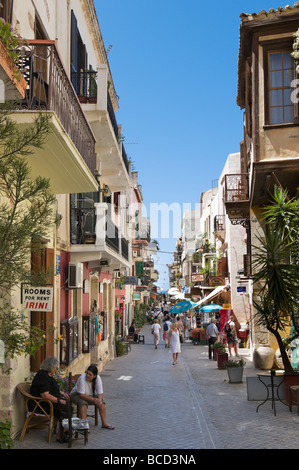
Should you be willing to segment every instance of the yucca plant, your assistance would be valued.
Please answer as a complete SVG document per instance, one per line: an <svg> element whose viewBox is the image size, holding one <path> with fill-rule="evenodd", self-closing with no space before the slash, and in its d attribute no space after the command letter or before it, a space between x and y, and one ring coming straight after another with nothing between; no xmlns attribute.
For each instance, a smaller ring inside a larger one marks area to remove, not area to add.
<svg viewBox="0 0 299 470"><path fill-rule="evenodd" d="M292 339L299 337L299 322L297 318L299 303L299 199L288 199L288 193L275 186L272 204L264 209L262 218L263 224L263 236L258 237L259 245L252 247L254 276L254 282L258 283L259 289L258 295L254 303L257 321L268 329L275 337L279 346L285 370L287 374L295 373L288 357L283 339L284 334L287 329L293 326L294 332Z"/></svg>

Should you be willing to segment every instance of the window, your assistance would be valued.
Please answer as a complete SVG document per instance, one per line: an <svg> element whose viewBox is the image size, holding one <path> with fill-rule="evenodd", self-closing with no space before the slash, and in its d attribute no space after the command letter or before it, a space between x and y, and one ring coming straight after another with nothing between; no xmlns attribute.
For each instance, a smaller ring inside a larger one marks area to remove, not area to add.
<svg viewBox="0 0 299 470"><path fill-rule="evenodd" d="M78 355L78 321L77 316L64 321L61 323L60 330L62 338L61 349L60 354L61 352L61 358L60 360L61 364L67 365L73 361Z"/></svg>
<svg viewBox="0 0 299 470"><path fill-rule="evenodd" d="M6 22L11 23L12 23L12 18L13 4L13 0L1 0L0 3L0 17L4 19Z"/></svg>
<svg viewBox="0 0 299 470"><path fill-rule="evenodd" d="M268 55L268 124L273 124L292 123L296 121L294 111L294 104L291 100L291 95L294 89L291 85L295 77L294 64L290 51L270 51Z"/></svg>
<svg viewBox="0 0 299 470"><path fill-rule="evenodd" d="M91 315L83 316L82 319L82 333L83 331L82 340L82 351L83 353L87 353L89 352L95 347L96 343L96 336L95 319L95 315L89 314Z"/></svg>

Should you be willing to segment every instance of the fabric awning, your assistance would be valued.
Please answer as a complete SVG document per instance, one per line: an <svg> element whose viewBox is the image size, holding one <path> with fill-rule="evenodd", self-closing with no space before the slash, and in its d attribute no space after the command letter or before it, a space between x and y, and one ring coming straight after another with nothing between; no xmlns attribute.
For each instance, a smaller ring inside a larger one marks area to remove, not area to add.
<svg viewBox="0 0 299 470"><path fill-rule="evenodd" d="M200 306L209 301L218 295L225 290L229 290L230 288L230 284L228 284L224 286L219 286L216 288L208 295L204 298L200 300L197 304L197 306Z"/></svg>

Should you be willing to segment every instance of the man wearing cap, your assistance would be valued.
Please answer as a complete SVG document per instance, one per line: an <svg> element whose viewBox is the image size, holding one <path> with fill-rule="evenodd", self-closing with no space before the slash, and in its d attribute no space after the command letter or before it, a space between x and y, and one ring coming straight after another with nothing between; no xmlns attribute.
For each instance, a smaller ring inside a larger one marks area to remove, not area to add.
<svg viewBox="0 0 299 470"><path fill-rule="evenodd" d="M219 331L216 325L216 320L213 316L211 319L211 321L206 330L207 338L208 336L209 352L209 359L212 359L212 349L213 351L213 359L214 357L214 351L212 347L212 346L217 340L219 333Z"/></svg>

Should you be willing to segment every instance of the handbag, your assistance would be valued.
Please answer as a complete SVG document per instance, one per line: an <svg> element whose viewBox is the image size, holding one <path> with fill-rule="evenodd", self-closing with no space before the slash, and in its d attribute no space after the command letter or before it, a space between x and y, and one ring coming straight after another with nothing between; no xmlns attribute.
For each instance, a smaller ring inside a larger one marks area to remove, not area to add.
<svg viewBox="0 0 299 470"><path fill-rule="evenodd" d="M181 345L182 344L184 343L183 337L181 334L179 337Z"/></svg>

